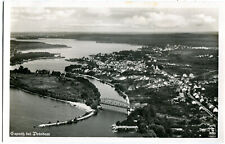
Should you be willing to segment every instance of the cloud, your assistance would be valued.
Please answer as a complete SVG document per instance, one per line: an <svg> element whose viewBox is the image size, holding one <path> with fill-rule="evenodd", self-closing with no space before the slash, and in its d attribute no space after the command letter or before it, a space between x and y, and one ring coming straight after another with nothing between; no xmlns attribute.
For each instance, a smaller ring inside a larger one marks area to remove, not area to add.
<svg viewBox="0 0 225 144"><path fill-rule="evenodd" d="M141 28L141 26L145 26L159 28L166 28L177 27L181 27L186 25L185 18L179 15L171 14L167 14L163 12L148 12L147 14L138 16L136 15L130 18L126 18L124 21L124 23L130 25L128 24L139 25Z"/></svg>
<svg viewBox="0 0 225 144"><path fill-rule="evenodd" d="M190 23L194 25L199 26L208 25L216 23L216 19L211 16L206 15L202 14L196 14L198 15L194 15L190 20Z"/></svg>
<svg viewBox="0 0 225 144"><path fill-rule="evenodd" d="M149 20L147 17L141 16L135 16L137 15L134 16L130 18L126 18L124 19L124 23L128 25L135 25L144 26L148 25L150 21Z"/></svg>
<svg viewBox="0 0 225 144"><path fill-rule="evenodd" d="M186 22L184 17L179 15L173 14L169 14L162 12L156 13L158 12L152 12L154 13L149 13L149 18L153 23L155 27L164 28L165 28L182 27L186 25Z"/></svg>
<svg viewBox="0 0 225 144"><path fill-rule="evenodd" d="M212 23L216 21L214 17L213 19L213 17L202 14L197 14L199 15L195 15L196 18L201 20L205 23Z"/></svg>
<svg viewBox="0 0 225 144"><path fill-rule="evenodd" d="M110 16L111 14L111 12L109 8L87 8L86 12L91 15L100 16Z"/></svg>
<svg viewBox="0 0 225 144"><path fill-rule="evenodd" d="M191 25L194 27L195 26L199 28L202 27L207 27L209 28L217 26L217 22L218 23L216 18L213 18L212 16L204 14L198 14L191 16L188 20L189 25Z"/></svg>
<svg viewBox="0 0 225 144"><path fill-rule="evenodd" d="M35 8L14 8L11 13L12 19L27 20L52 20L60 18L65 18L69 17L75 13L76 11L73 9L51 8L46 8L39 7Z"/></svg>
<svg viewBox="0 0 225 144"><path fill-rule="evenodd" d="M131 31L142 32L166 32L197 31L205 31L210 30L214 31L218 30L217 12L211 13L211 9L153 9L131 8L70 8L36 7L28 7L20 8L13 7L11 13L11 24L12 30L19 31L31 31L33 27L34 31L43 31L47 30L64 31L65 29L68 31L87 31L90 29L97 32L100 31L111 30L112 32L116 31L127 32Z"/></svg>

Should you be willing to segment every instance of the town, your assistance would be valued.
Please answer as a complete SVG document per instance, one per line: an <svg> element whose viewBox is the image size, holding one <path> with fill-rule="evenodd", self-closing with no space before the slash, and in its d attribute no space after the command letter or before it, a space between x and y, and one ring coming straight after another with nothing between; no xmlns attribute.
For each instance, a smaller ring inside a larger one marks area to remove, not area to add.
<svg viewBox="0 0 225 144"><path fill-rule="evenodd" d="M125 121L121 122L117 122L117 126L123 124L123 125L138 126L141 132L146 133L150 130L155 129L155 134L151 131L151 136L164 137L217 137L218 95L218 53L217 48L191 47L183 45L166 45L165 47L151 46L143 46L135 51L123 51L106 54L99 53L99 54L88 57L69 59L67 60L70 61L76 62L79 64L69 66L65 68L66 72L78 73L93 76L104 82L114 85L116 89L121 91L128 95L131 106L131 113ZM155 118L153 118L158 120L166 118L165 124L149 121L145 115L140 116L139 110L147 109L146 107L151 109ZM156 126L151 128L153 124L156 125L161 126L166 130L158 132ZM168 129L166 125L165 125L169 120L171 123ZM162 134L166 131L170 131L170 135ZM140 125L145 125L144 128Z"/></svg>

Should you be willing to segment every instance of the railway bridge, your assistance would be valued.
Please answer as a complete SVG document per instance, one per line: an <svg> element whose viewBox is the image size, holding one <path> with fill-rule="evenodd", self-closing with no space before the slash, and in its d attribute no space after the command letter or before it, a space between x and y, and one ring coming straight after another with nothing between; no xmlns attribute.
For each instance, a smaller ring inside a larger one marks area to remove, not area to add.
<svg viewBox="0 0 225 144"><path fill-rule="evenodd" d="M122 113L126 113L127 114L130 107L129 103L127 102L125 101L127 100L121 101L123 100L118 100L110 98L101 98L101 105L103 109L111 110L113 111L117 111Z"/></svg>

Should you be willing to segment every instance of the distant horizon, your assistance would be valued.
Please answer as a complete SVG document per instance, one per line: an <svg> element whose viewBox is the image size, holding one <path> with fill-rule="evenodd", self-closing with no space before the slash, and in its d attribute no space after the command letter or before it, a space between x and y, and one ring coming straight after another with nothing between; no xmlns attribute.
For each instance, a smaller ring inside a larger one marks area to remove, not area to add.
<svg viewBox="0 0 225 144"><path fill-rule="evenodd" d="M80 8L72 7L68 8L64 7L43 7L39 8L35 7L11 7L11 31L16 32L62 32L97 33L145 33L191 33L196 32L200 33L205 32L211 32L218 31L218 9L210 8L89 8L91 7L84 8Z"/></svg>

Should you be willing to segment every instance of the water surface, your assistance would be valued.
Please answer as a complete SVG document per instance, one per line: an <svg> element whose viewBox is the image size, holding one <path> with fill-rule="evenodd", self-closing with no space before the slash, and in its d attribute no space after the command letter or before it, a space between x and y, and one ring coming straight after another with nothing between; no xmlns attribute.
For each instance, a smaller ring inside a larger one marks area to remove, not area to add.
<svg viewBox="0 0 225 144"><path fill-rule="evenodd" d="M107 110L99 111L98 115L72 125L66 125L55 127L37 128L33 128L34 125L37 125L51 121L51 122L68 120L80 115L85 112L62 102L55 101L47 98L43 98L36 95L30 94L20 90L10 88L10 131L19 132L30 132L34 131L41 132L50 132L51 136L64 136L93 137L91 136L100 137L129 136L137 136L137 134L127 133L113 133L111 129L111 125L119 120L120 121L125 119L126 115L122 113ZM109 53L122 50L134 50L138 48L138 46L131 45L125 44L101 43L97 43L93 41L81 41L69 39L40 39L36 40L19 40L22 41L36 41L45 42L51 44L64 44L72 48L63 48L39 49L24 51L22 52L42 52L44 51L54 53L59 53L66 58L79 58L84 56L88 56L92 54L103 53ZM24 67L28 67L31 71L35 71L38 69L42 69L55 70L63 72L65 67L71 64L74 64L74 62L68 62L63 58L58 59L43 59L26 62L22 64ZM114 98L118 100L124 100L113 88L96 80L91 80L91 82L98 88L102 98ZM21 65L11 66L11 69L17 68Z"/></svg>
<svg viewBox="0 0 225 144"><path fill-rule="evenodd" d="M75 63L73 62L65 61L65 59L76 58L86 57L99 53L110 53L125 50L135 50L139 48L139 46L135 45L124 44L106 43L97 43L94 41L81 41L73 39L60 39L40 38L42 39L32 40L19 40L15 39L18 41L35 41L42 42L50 44L61 44L69 46L71 48L50 48L42 49L44 48L29 50L22 51L23 53L30 52L42 52L59 53L66 58L54 59L43 59L30 61L23 64L24 67L28 67L31 71L35 71L38 69L42 69L55 70L59 71L64 72L65 67ZM21 65L19 64L17 65L11 66L11 70L19 67Z"/></svg>

